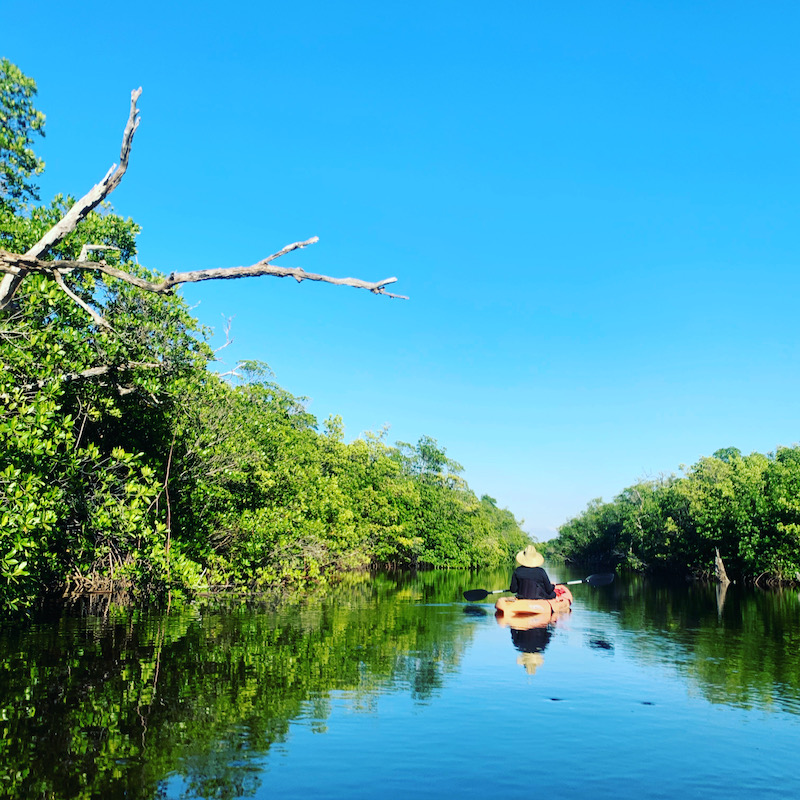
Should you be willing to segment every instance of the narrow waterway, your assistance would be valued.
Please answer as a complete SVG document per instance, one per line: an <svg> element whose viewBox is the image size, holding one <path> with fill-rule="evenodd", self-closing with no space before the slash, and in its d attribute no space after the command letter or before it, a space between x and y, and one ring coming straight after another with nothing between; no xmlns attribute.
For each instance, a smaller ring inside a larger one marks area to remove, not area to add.
<svg viewBox="0 0 800 800"><path fill-rule="evenodd" d="M714 586L654 584L638 577L619 577L608 587L576 586L573 611L540 628L517 629L499 623L490 604L466 604L461 595L465 588L502 588L509 576L503 572L357 577L314 598L280 605L241 603L162 614L79 608L25 624L4 625L0 639L0 796L12 798L389 798L516 798L538 793L606 798L726 798L766 793L800 797L800 600L796 591L768 592L732 586L723 598ZM583 577L583 573L552 567L554 581Z"/></svg>

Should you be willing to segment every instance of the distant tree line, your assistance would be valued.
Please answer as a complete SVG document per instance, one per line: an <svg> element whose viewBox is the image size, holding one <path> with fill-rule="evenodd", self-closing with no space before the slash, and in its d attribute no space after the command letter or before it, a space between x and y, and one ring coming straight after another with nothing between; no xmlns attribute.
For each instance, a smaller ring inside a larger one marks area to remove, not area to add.
<svg viewBox="0 0 800 800"><path fill-rule="evenodd" d="M713 575L715 553L718 549L730 576L746 580L771 582L800 580L800 446L778 448L774 453L743 456L737 448L725 448L683 470L683 475L642 481L624 490L610 502L592 501L581 515L561 526L557 537L547 544L548 555L588 563L622 564L635 568L701 575Z"/></svg>
<svg viewBox="0 0 800 800"><path fill-rule="evenodd" d="M416 444L387 444L384 431L345 443L341 418L333 417L320 426L300 399L279 386L264 363L244 363L228 381L213 371L214 356L203 329L176 293L142 289L162 277L138 264L136 257L137 224L102 205L94 207L61 195L41 205L32 179L44 166L32 150L33 137L42 133L44 118L33 106L36 84L5 59L0 61L0 270L4 271L0 324L0 611L25 608L53 591L123 591L140 599L160 599L223 586L249 591L319 580L331 572L374 565L457 567L505 564L527 540L513 516L488 497L477 498L460 476L461 469L434 440L423 435ZM68 233L46 238L79 206ZM126 138L135 130L134 98ZM84 268L100 254L102 270ZM385 281L366 288L383 295ZM25 261L32 249L41 255Z"/></svg>

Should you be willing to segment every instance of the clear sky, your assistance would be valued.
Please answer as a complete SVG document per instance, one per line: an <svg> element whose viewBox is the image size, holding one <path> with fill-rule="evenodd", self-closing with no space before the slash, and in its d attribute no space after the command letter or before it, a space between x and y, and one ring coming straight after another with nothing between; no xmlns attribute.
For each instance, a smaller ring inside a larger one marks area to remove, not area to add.
<svg viewBox="0 0 800 800"><path fill-rule="evenodd" d="M389 423L389 441L432 436L462 465L471 488L510 508L532 534L545 539L595 497L611 498L638 479L673 472L724 446L765 453L800 440L798 213L800 209L800 6L794 2L543 2L539 0L377 3L356 1L60 3L1 0L1 52L39 83L38 107L47 114L47 138L36 147L48 164L40 182L43 200L60 191L82 196L117 159L132 89L142 85L141 118L128 173L112 199L116 211L141 223L140 262L162 271L251 264L288 243L318 235L321 242L283 262L335 276L398 277L394 290L412 299L390 300L359 290L270 278L199 284L183 290L202 321L220 332L231 316L234 343L220 354L229 367L241 357L265 360L285 389L306 397L318 420L341 413L349 439Z"/></svg>

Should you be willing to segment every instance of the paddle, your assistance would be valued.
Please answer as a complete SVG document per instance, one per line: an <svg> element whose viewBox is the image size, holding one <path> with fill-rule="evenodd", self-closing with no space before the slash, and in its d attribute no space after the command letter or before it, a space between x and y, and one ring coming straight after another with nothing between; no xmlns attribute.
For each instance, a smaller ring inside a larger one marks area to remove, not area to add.
<svg viewBox="0 0 800 800"><path fill-rule="evenodd" d="M614 573L602 573L600 574L593 574L582 580L577 580L567 581L566 584L570 585L586 583L594 587L608 585L613 582L615 576Z"/></svg>
<svg viewBox="0 0 800 800"><path fill-rule="evenodd" d="M569 581L565 582L566 585L587 584L594 587L607 585L613 582L614 578L614 573L603 573L591 575L583 579ZM499 593L508 592L508 589L493 590L476 589L463 592L463 595L466 600L471 602L483 599L489 595Z"/></svg>
<svg viewBox="0 0 800 800"><path fill-rule="evenodd" d="M463 591L463 595L466 600L471 602L483 599L489 595L499 593L510 591L508 589L492 590L492 591L480 589L474 589L472 590Z"/></svg>

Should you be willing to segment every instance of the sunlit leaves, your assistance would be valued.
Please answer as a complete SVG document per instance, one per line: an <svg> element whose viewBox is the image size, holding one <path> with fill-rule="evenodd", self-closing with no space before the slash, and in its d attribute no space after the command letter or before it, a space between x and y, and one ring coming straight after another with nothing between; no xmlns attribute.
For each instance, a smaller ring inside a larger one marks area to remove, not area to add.
<svg viewBox="0 0 800 800"><path fill-rule="evenodd" d="M20 210L26 201L38 199L37 188L29 179L44 170L44 162L36 156L31 146L35 135L44 136L44 115L33 106L33 99L37 92L36 81L24 75L18 67L4 58L0 58L0 209Z"/></svg>
<svg viewBox="0 0 800 800"><path fill-rule="evenodd" d="M655 567L709 574L713 571L715 551L719 549L729 574L745 577L793 578L800 565L800 448L795 446L767 455L756 453L744 456L735 448L723 449L685 469L683 477L641 483L627 489L610 503L594 502L580 516L561 527L558 538L550 546L552 551L572 558L624 563L637 567Z"/></svg>

